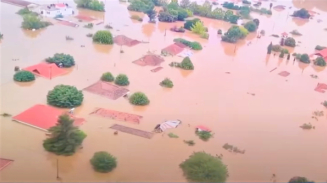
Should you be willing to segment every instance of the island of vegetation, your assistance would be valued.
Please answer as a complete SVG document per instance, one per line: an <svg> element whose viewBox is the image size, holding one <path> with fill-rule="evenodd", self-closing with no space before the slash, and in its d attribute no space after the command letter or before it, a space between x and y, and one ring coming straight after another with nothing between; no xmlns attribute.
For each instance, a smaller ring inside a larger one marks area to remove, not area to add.
<svg viewBox="0 0 327 183"><path fill-rule="evenodd" d="M116 168L117 164L116 158L110 154L104 151L100 151L95 153L90 161L90 162L92 165L94 170L101 173L107 173L111 171L115 168Z"/></svg>
<svg viewBox="0 0 327 183"><path fill-rule="evenodd" d="M320 57L318 57L314 60L314 64L318 66L325 67L326 65L326 60L325 62L324 58Z"/></svg>
<svg viewBox="0 0 327 183"><path fill-rule="evenodd" d="M181 63L173 62L169 64L171 67L178 67L185 70L194 70L194 66L189 57L185 57L182 61Z"/></svg>
<svg viewBox="0 0 327 183"><path fill-rule="evenodd" d="M75 0L75 1L77 5L77 7L82 8L89 9L91 10L104 12L105 10L105 5L102 1L94 0Z"/></svg>
<svg viewBox="0 0 327 183"><path fill-rule="evenodd" d="M35 15L31 14L28 14L23 16L22 28L30 30L36 29L35 30L47 27L47 26L52 25L50 22L43 21L42 22L40 18Z"/></svg>
<svg viewBox="0 0 327 183"><path fill-rule="evenodd" d="M106 30L101 30L103 31L98 31L94 34L92 38L93 38L93 42L101 44L113 44L113 38L111 32L110 32Z"/></svg>
<svg viewBox="0 0 327 183"><path fill-rule="evenodd" d="M27 71L21 70L23 71L19 71L15 73L13 79L14 77L14 81L21 82L27 82L34 81L35 79L35 75L29 71Z"/></svg>
<svg viewBox="0 0 327 183"><path fill-rule="evenodd" d="M245 38L248 34L249 33L247 29L241 26L232 26L232 27L228 29L228 30L222 37L222 41L223 41L231 43L235 43L240 39L241 39Z"/></svg>
<svg viewBox="0 0 327 183"><path fill-rule="evenodd" d="M294 12L292 16L301 18L305 19L309 19L310 18L310 14L309 13L306 9L302 8L302 9L295 11Z"/></svg>
<svg viewBox="0 0 327 183"><path fill-rule="evenodd" d="M52 57L50 57L46 59L46 62L51 63L56 63L57 65L62 64L62 66L67 68L71 67L75 65L75 63L74 59L71 55L62 53L57 53Z"/></svg>
<svg viewBox="0 0 327 183"><path fill-rule="evenodd" d="M172 88L174 86L172 81L168 78L165 78L164 80L160 82L160 85L167 88Z"/></svg>
<svg viewBox="0 0 327 183"><path fill-rule="evenodd" d="M140 92L137 92L133 94L129 97L129 102L134 105L144 106L149 104L150 102L148 98L144 93Z"/></svg>
<svg viewBox="0 0 327 183"><path fill-rule="evenodd" d="M184 174L189 181L196 182L225 182L227 179L229 175L227 167L220 159L204 152L195 152L186 160L180 164L181 169L183 170Z"/></svg>
<svg viewBox="0 0 327 183"><path fill-rule="evenodd" d="M75 121L66 114L64 115L59 116L57 125L52 127L47 131L50 133L50 137L45 140L44 139L43 146L47 151L52 152L58 155L63 155L67 156L72 155L76 152L76 149L80 146L87 135L72 123Z"/></svg>
<svg viewBox="0 0 327 183"><path fill-rule="evenodd" d="M70 108L74 107L79 106L82 104L84 97L82 91L77 90L77 88L73 86L65 85L56 85L53 90L49 91L47 95L47 100L48 104L56 107L65 108Z"/></svg>
<svg viewBox="0 0 327 183"><path fill-rule="evenodd" d="M107 82L111 82L115 80L114 76L110 73L112 72L108 72L104 73L101 77L101 80Z"/></svg>
<svg viewBox="0 0 327 183"><path fill-rule="evenodd" d="M119 74L115 79L115 84L121 86L125 86L129 85L130 82L129 81L128 77L124 74Z"/></svg>

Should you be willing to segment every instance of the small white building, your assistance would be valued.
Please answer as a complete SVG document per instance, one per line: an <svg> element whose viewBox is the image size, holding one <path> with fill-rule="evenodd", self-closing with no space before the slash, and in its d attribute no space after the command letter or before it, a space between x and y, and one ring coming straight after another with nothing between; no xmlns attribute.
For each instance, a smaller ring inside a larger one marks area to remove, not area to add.
<svg viewBox="0 0 327 183"><path fill-rule="evenodd" d="M43 5L42 5L38 7L32 9L32 11L33 11L41 15L42 16L47 17L54 18L59 15L62 15L63 17L68 16L74 15L75 14L75 10L70 6L68 4L62 3L57 4Z"/></svg>

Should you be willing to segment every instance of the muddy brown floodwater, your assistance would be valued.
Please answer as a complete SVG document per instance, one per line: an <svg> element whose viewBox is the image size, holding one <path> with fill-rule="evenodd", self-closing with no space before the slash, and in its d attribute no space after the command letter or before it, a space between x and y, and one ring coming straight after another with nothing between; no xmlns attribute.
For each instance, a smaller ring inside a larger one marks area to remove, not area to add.
<svg viewBox="0 0 327 183"><path fill-rule="evenodd" d="M287 60L280 60L277 55L266 56L266 48L270 42L276 43L280 40L269 36L296 29L304 35L295 39L302 42L293 51L301 53L312 53L316 44L327 46L327 17L327 4L326 0L282 1L273 1L274 5L280 4L287 5L287 9L281 12L273 11L273 16L269 17L252 12L252 16L260 19L260 29L266 30L266 35L258 40L253 32L244 40L235 45L221 42L219 37L216 33L218 29L227 30L231 25L223 21L201 18L209 28L210 37L207 41L191 33L180 34L167 31L168 36L164 37L165 30L175 25L167 23L148 24L146 15L142 23L129 19L136 12L127 12L126 4L107 0L105 14L86 10L79 10L80 14L90 15L104 20L105 24L112 23L114 35L123 34L132 38L151 42L147 44L140 44L131 48L123 47L124 53L120 55L120 47L116 45L108 46L93 44L90 38L84 35L103 29L104 24L96 26L92 29L74 28L59 24L34 32L22 30L20 26L23 19L16 13L20 8L10 5L1 3L1 32L5 35L0 44L1 50L1 111L15 115L36 104L46 104L46 93L58 84L74 85L81 90L97 81L102 73L109 71L116 75L120 73L128 74L131 83L128 89L132 92L143 91L152 102L147 107L133 107L124 97L114 101L85 91L83 106L76 108L76 114L88 120L81 128L88 135L83 144L84 148L78 151L75 155L67 157L58 157L45 151L42 146L42 142L46 137L42 131L14 122L9 118L1 118L1 157L16 160L0 172L1 181L56 181L56 159L59 159L59 174L63 182L78 181L141 181L154 182L175 181L182 182L186 181L178 165L194 151L205 151L212 154L223 154L223 162L228 165L230 176L228 181L270 181L272 174L276 174L278 182L287 181L293 176L305 176L317 182L327 180L327 115L316 121L311 118L313 110L327 111L320 103L327 99L327 94L313 91L318 82L327 84L327 73L326 69ZM195 71L183 71L167 66L172 61L182 61L181 57L165 57L165 62L160 65L165 68L156 73L150 72L153 68L148 66L142 67L132 63L150 50L159 53L161 49L171 44L173 39L179 37L199 41L204 45L204 50L195 53L191 58L195 67ZM38 78L32 83L23 85L13 82L14 66L24 67L38 63L48 57L60 52L74 55L77 65L69 74L50 80ZM151 140L127 134L119 133L116 137L109 127L113 124L119 124L150 131L159 123L171 119L179 119L183 121L182 125L170 131L179 135L180 139L171 139L166 135L157 134ZM108 151L118 158L118 166L112 173L102 174L93 171L89 161L95 151ZM136 125L90 115L88 114L98 107L125 112L144 116L140 124ZM299 8L303 7L321 13L312 20L304 21L286 16L293 11L289 6ZM214 138L205 143L194 135L194 127L199 124L208 126L215 132ZM244 155L230 153L221 147L225 142L246 150ZM158 83L168 76L174 83L174 89L163 89ZM315 130L304 131L298 126L310 122L316 126ZM196 146L187 146L182 140L195 140ZM277 75L282 71L287 71L291 74L286 78ZM66 41L65 36L72 36L75 41ZM311 74L318 75L318 79L310 78ZM268 7L270 2L263 2L263 6ZM316 22L318 18L324 21L320 23ZM248 91L256 96L247 95ZM74 1L66 1L72 5ZM39 3L47 2L34 0ZM274 72L269 71L277 67ZM247 46L249 40L252 44Z"/></svg>

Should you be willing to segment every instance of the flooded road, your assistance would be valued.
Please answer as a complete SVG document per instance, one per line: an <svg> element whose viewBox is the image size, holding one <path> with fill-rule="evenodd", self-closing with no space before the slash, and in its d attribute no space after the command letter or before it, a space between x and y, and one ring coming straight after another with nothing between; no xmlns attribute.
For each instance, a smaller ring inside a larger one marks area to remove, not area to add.
<svg viewBox="0 0 327 183"><path fill-rule="evenodd" d="M134 107L124 98L120 98L115 101L84 91L84 101L82 106L76 109L76 114L88 121L80 127L88 135L83 144L84 148L71 157L58 157L45 151L41 145L46 136L42 131L14 122L9 118L1 118L1 136L0 151L1 157L15 160L13 164L0 171L0 181L56 181L56 159L59 159L59 174L63 182L78 181L131 181L161 182L170 181L186 182L178 165L194 151L205 151L212 154L223 154L223 162L228 165L230 177L227 182L246 181L270 181L272 174L276 174L278 182L288 181L292 176L304 176L317 182L327 181L327 110L320 103L327 99L327 94L315 92L314 89L318 82L327 84L327 72L325 68L320 68L290 60L280 60L277 55L266 56L267 47L270 42L277 44L280 39L269 36L296 29L304 35L294 39L301 42L294 52L312 54L316 45L327 46L327 11L327 1L289 1L273 2L274 5L281 4L298 8L305 7L321 14L308 22L286 16L295 9L287 9L281 12L273 11L273 16L268 17L254 13L250 14L261 21L258 31L264 29L267 35L258 40L254 32L236 45L221 42L216 30L221 29L225 32L231 25L223 21L201 18L209 29L210 36L209 40L204 40L189 32L181 34L168 31L165 38L165 30L175 25L183 25L182 21L172 24L166 23L148 24L146 14L142 23L128 18L136 12L127 12L126 4L107 0L106 13L101 13L80 9L81 14L94 16L106 23L89 29L83 28L84 23L78 28L55 24L43 30L33 32L20 29L22 18L15 13L21 8L1 3L1 18L0 31L5 35L0 44L1 52L1 104L0 111L15 115L36 104L46 104L46 93L58 84L72 85L82 89L98 81L102 73L109 71L116 75L123 73L129 77L130 83L128 88L131 92L142 91L150 98L150 105L143 107ZM159 54L161 49L171 44L178 37L202 42L204 50L195 52L191 59L195 67L195 71L184 71L168 66L171 61L182 61L181 57L165 57L165 62L160 65L165 68L155 74L149 71L154 68L147 66L141 67L131 62L151 51ZM14 66L26 67L40 62L56 53L65 53L73 55L78 66L73 68L69 74L49 80L39 77L32 83L23 85L13 82ZM181 137L177 139L170 139L166 134L157 134L151 140L123 133L115 136L109 127L113 124L120 124L150 132L158 123L171 119L179 119L183 121L182 125L170 131ZM120 45L96 45L85 35L102 29L108 22L115 28L110 31L115 35L123 34L131 38L150 42L132 47L122 47L125 53L120 54ZM107 151L117 157L118 166L112 173L103 174L94 172L89 161L96 151ZM98 107L142 115L141 123L137 125L89 115L96 107ZM201 141L194 133L194 127L199 124L208 126L216 135L207 142ZM246 150L246 154L233 154L221 148L225 142ZM174 89L164 89L158 83L168 76L174 83ZM317 121L311 118L314 110L323 110L326 115ZM298 126L310 122L315 126L315 130L305 131ZM195 140L195 146L187 146L182 140ZM287 71L291 74L285 78L277 74L282 71ZM74 37L74 41L66 41L65 36ZM317 75L318 79L310 78L311 73ZM263 2L263 6L268 7L270 2ZM318 23L317 18L325 21ZM247 95L248 91L256 96ZM249 40L252 44L247 46Z"/></svg>

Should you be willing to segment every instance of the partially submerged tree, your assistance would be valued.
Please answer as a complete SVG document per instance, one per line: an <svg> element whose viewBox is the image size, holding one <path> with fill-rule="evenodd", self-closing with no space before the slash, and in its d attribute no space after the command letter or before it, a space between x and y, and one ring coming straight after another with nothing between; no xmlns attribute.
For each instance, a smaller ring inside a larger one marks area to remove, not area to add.
<svg viewBox="0 0 327 183"><path fill-rule="evenodd" d="M195 19L189 20L187 20L184 24L184 28L188 30L192 30L190 29L197 23L195 22L202 21L200 19L196 18Z"/></svg>
<svg viewBox="0 0 327 183"><path fill-rule="evenodd" d="M254 21L250 21L246 23L245 23L244 27L250 32L253 32L257 30L257 25Z"/></svg>
<svg viewBox="0 0 327 183"><path fill-rule="evenodd" d="M285 39L285 43L284 41L285 46L294 47L296 46L296 42L294 38L290 37L289 37Z"/></svg>
<svg viewBox="0 0 327 183"><path fill-rule="evenodd" d="M180 4L181 7L184 8L188 8L191 2L189 1L191 0L182 0Z"/></svg>
<svg viewBox="0 0 327 183"><path fill-rule="evenodd" d="M144 93L140 92L137 92L133 94L129 97L129 102L134 105L145 106L143 105L148 105L150 102L146 95Z"/></svg>
<svg viewBox="0 0 327 183"><path fill-rule="evenodd" d="M314 62L315 65L324 67L325 65L326 67L326 60L325 62L324 58L320 57L317 57Z"/></svg>
<svg viewBox="0 0 327 183"><path fill-rule="evenodd" d="M50 57L46 59L46 62L51 63L56 63L57 65L61 63L63 67L67 67L66 68L76 65L75 64L74 58L71 55L62 53L57 53L52 57Z"/></svg>
<svg viewBox="0 0 327 183"><path fill-rule="evenodd" d="M302 9L295 11L294 10L293 16L295 17L299 17L305 19L309 19L310 18L310 14L309 13L306 9L302 8Z"/></svg>
<svg viewBox="0 0 327 183"><path fill-rule="evenodd" d="M232 26L232 27L228 29L228 30L222 37L222 41L233 43L235 43L240 39L244 38L248 34L248 30L246 28L237 26Z"/></svg>
<svg viewBox="0 0 327 183"><path fill-rule="evenodd" d="M115 84L122 86L126 86L129 85L129 81L128 77L124 74L120 74L116 77L115 82Z"/></svg>
<svg viewBox="0 0 327 183"><path fill-rule="evenodd" d="M288 183L315 183L313 181L309 181L306 177L294 176L296 177L291 178Z"/></svg>
<svg viewBox="0 0 327 183"><path fill-rule="evenodd" d="M3 33L2 35L0 31L0 41L3 37Z"/></svg>
<svg viewBox="0 0 327 183"><path fill-rule="evenodd" d="M115 78L114 77L110 72L108 72L104 73L101 77L102 82L103 81L110 82L114 81Z"/></svg>
<svg viewBox="0 0 327 183"><path fill-rule="evenodd" d="M160 85L167 88L172 88L174 86L172 81L168 78L165 78L164 80L160 82Z"/></svg>
<svg viewBox="0 0 327 183"><path fill-rule="evenodd" d="M288 60L290 60L290 54L288 54L287 59Z"/></svg>
<svg viewBox="0 0 327 183"><path fill-rule="evenodd" d="M279 56L280 58L284 58L284 53L285 52L281 51Z"/></svg>
<svg viewBox="0 0 327 183"><path fill-rule="evenodd" d="M84 97L82 91L78 90L77 89L76 87L67 85L56 85L53 90L49 91L47 95L47 102L48 104L56 107L65 108L70 108L74 107L79 106L82 104Z"/></svg>
<svg viewBox="0 0 327 183"><path fill-rule="evenodd" d="M104 2L96 0L75 0L76 3L78 7L82 8L89 9L96 11L103 11L101 12L105 11L105 6Z"/></svg>
<svg viewBox="0 0 327 183"><path fill-rule="evenodd" d="M93 42L103 44L113 44L113 38L111 32L104 30L102 31L97 31L93 36Z"/></svg>
<svg viewBox="0 0 327 183"><path fill-rule="evenodd" d="M35 80L35 78L34 74L29 71L27 71L21 70L23 71L19 71L14 74L14 80L18 82L29 82Z"/></svg>
<svg viewBox="0 0 327 183"><path fill-rule="evenodd" d="M191 30L193 33L201 35L202 34L206 32L206 28L203 24L202 22L198 21L191 27Z"/></svg>
<svg viewBox="0 0 327 183"><path fill-rule="evenodd" d="M304 63L310 63L310 59L308 55L309 54L302 54L299 60Z"/></svg>
<svg viewBox="0 0 327 183"><path fill-rule="evenodd" d="M128 7L128 10L132 11L145 12L146 12L153 9L154 7L154 3L152 1L148 0L133 0Z"/></svg>
<svg viewBox="0 0 327 183"><path fill-rule="evenodd" d="M43 146L47 151L52 152L58 155L67 155L65 156L73 155L76 151L77 147L81 145L83 141L86 137L86 134L73 124L74 120L70 118L66 113L65 115L61 115L58 119L58 123L53 127L52 127L48 130L51 135L43 142Z"/></svg>
<svg viewBox="0 0 327 183"><path fill-rule="evenodd" d="M183 170L184 174L189 181L196 182L225 182L229 176L227 166L218 158L204 152L195 152L186 160L180 164L180 166Z"/></svg>
<svg viewBox="0 0 327 183"><path fill-rule="evenodd" d="M30 14L26 14L28 15L24 15L22 24L22 28L30 30L35 29L37 30L38 29L44 28L50 25L53 25L50 22L42 21L37 16Z"/></svg>
<svg viewBox="0 0 327 183"><path fill-rule="evenodd" d="M106 173L112 171L115 167L116 169L117 163L116 158L110 154L106 152L102 151L95 153L90 161L95 171L103 173Z"/></svg>
<svg viewBox="0 0 327 183"><path fill-rule="evenodd" d="M196 133L199 137L201 139L205 141L209 140L212 136L211 132L205 131L197 131Z"/></svg>
<svg viewBox="0 0 327 183"><path fill-rule="evenodd" d="M157 12L153 9L151 10L149 10L145 12L148 16L149 18L149 22L154 22L155 24L155 19Z"/></svg>
<svg viewBox="0 0 327 183"><path fill-rule="evenodd" d="M194 66L189 57L185 57L179 65L179 67L185 70L194 70Z"/></svg>

